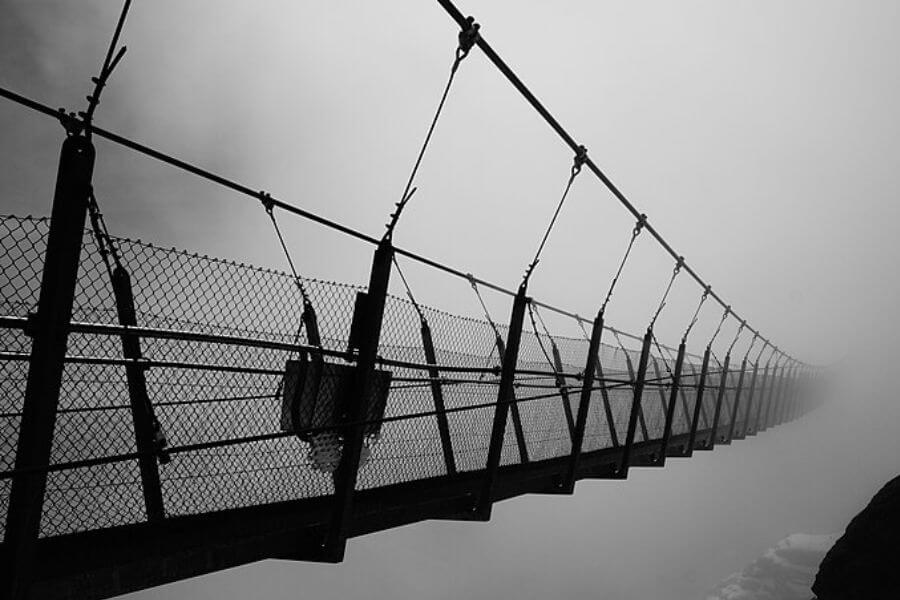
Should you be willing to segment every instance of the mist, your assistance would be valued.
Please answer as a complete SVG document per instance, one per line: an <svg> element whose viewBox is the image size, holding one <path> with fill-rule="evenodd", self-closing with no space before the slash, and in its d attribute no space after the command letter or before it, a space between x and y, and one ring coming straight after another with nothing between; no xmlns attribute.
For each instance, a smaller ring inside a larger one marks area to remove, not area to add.
<svg viewBox="0 0 900 600"><path fill-rule="evenodd" d="M627 481L581 481L574 496L529 496L499 503L488 524L429 522L351 540L347 561L337 566L269 561L133 594L127 598L440 598L463 597L697 599L790 533L837 534L897 470L899 404L889 383L898 346L898 240L900 172L899 6L893 2L747 2L545 3L499 0L458 6L476 17L486 38L666 238L748 322L800 361L831 366L825 406L795 423L653 470L634 469ZM379 236L403 187L453 61L457 28L436 3L193 2L135 1L121 41L129 47L98 108L97 124L368 233ZM572 154L477 50L463 64L417 180L419 188L394 235L397 244L508 287L516 287L568 177ZM278 269L287 267L261 205L98 139L94 189L113 234ZM0 84L53 106L81 110L121 7L109 1L1 0ZM594 177L582 173L576 182L529 290L534 297L591 318L596 312L627 243L633 220ZM0 103L0 214L48 214L63 131L59 124L4 101ZM289 245L302 275L357 284L367 279L372 248L298 219L281 218ZM646 328L674 265L647 235L640 237L607 313L610 325L639 334ZM420 303L475 317L481 309L467 284L412 263L402 262ZM677 343L703 290L681 276L656 327L661 342ZM722 314L709 303L691 338L690 350L702 351ZM486 292L488 307L499 322L508 318L510 298ZM545 313L553 333L573 335L570 323ZM724 352L738 325L731 319L715 345ZM741 357L751 340L744 334L734 352Z"/></svg>

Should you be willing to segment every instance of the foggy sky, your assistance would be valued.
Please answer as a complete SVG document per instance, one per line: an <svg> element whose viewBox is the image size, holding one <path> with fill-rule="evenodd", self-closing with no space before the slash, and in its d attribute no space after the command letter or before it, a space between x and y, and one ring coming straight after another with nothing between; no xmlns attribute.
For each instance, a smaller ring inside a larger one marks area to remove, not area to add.
<svg viewBox="0 0 900 600"><path fill-rule="evenodd" d="M635 470L627 482L581 482L574 497L529 497L501 503L491 524L427 523L351 541L347 563L337 566L266 562L133 597L286 598L694 598L791 532L837 532L895 472L897 404L887 384L897 348L898 167L900 6L890 1L555 3L469 0L459 8L476 16L490 42L640 210L737 311L781 347L803 361L842 365L828 407L799 423L657 470ZM436 3L135 1L122 40L129 48L98 108L98 124L376 236L398 199L446 79L456 41L456 26ZM395 238L396 243L511 288L517 284L566 181L572 154L477 49L464 61ZM259 204L99 140L94 187L112 233L281 269L286 265ZM82 109L120 8L117 1L0 0L0 84L54 106ZM529 288L533 296L590 317L596 311L627 241L633 219L587 171L578 178ZM59 124L3 101L0 106L0 213L47 215L62 132ZM302 275L358 283L366 280L372 248L286 215L281 220ZM670 274L672 260L644 233L607 313L610 324L635 332L644 330ZM453 312L477 316L478 306L466 283L402 262L420 302ZM702 290L682 276L657 326L660 339L676 343ZM709 303L692 338L692 350L701 350L722 313ZM510 299L488 293L487 300L496 320L507 320ZM551 328L568 335L572 325L544 311ZM726 346L736 326L732 320L716 348Z"/></svg>

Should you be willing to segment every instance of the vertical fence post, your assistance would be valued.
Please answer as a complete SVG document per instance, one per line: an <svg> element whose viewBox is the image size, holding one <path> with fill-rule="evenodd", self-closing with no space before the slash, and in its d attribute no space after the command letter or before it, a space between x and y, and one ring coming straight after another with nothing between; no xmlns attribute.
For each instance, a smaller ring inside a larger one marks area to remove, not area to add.
<svg viewBox="0 0 900 600"><path fill-rule="evenodd" d="M790 391L793 379L793 373L794 369L793 362L790 358L786 367L786 371L782 388L780 395L779 407L777 419L777 424L780 425L784 423L786 419L786 416L790 401Z"/></svg>
<svg viewBox="0 0 900 600"><path fill-rule="evenodd" d="M340 461L334 476L335 489L333 514L323 545L323 560L330 562L340 562L344 555L352 521L353 498L356 485L365 428L362 422L367 414L368 391L371 390L394 251L389 238L384 238L375 251L367 291L362 302L357 302L357 309L362 313L354 316L354 321L359 324L357 343L358 351L357 362L350 388L342 404L341 422L350 424L344 427L345 435Z"/></svg>
<svg viewBox="0 0 900 600"><path fill-rule="evenodd" d="M649 435L644 416L642 406L640 403L638 406L638 421L640 425L643 440L646 441L649 439ZM636 381L637 379L633 363L630 356L623 346L622 348L625 358L628 374L631 381Z"/></svg>
<svg viewBox="0 0 900 600"><path fill-rule="evenodd" d="M527 301L527 281L522 282L514 299L505 351L503 355L501 374L484 479L482 483L482 488L475 507L475 512L479 519L488 520L491 514L493 490L502 455L502 449L508 414L511 404L515 402L514 391L515 375Z"/></svg>
<svg viewBox="0 0 900 600"><path fill-rule="evenodd" d="M757 404L754 427L753 430L753 435L762 431L762 424L763 408L767 400L767 387L769 378L771 361L772 357L770 355L763 369L763 373L761 383L759 389L759 398Z"/></svg>
<svg viewBox="0 0 900 600"><path fill-rule="evenodd" d="M432 334L429 324L423 317L421 321L421 334L426 361L431 366L428 370L432 395L436 414L436 418L447 474L451 475L456 474L457 470L452 447L452 443L440 379L440 373L436 366L437 364Z"/></svg>
<svg viewBox="0 0 900 600"><path fill-rule="evenodd" d="M671 436L672 426L679 390L680 379L686 350L686 344L684 339L679 346L671 385L669 402L666 410L665 423L662 441L662 446L659 461L660 465L664 465L668 450L669 441Z"/></svg>
<svg viewBox="0 0 900 600"><path fill-rule="evenodd" d="M161 521L165 517L158 465L154 455L155 447L155 432L154 419L147 389L144 367L135 361L125 367L136 445L141 457L138 459L147 519L151 522ZM116 303L119 322L124 326L136 326L137 322L133 291L129 273L118 264L112 271L112 285ZM142 358L140 338L134 334L122 334L121 339L124 357L136 361Z"/></svg>
<svg viewBox="0 0 900 600"><path fill-rule="evenodd" d="M600 383L600 390L605 414L607 421L612 447L616 449L620 445L615 425L614 416L612 410L601 362L598 355L596 365L596 373L597 379Z"/></svg>
<svg viewBox="0 0 900 600"><path fill-rule="evenodd" d="M772 406L775 400L778 388L779 380L779 371L778 360L776 359L774 366L773 364L770 380L770 385L763 419L762 428L763 431L771 427Z"/></svg>
<svg viewBox="0 0 900 600"><path fill-rule="evenodd" d="M4 543L6 556L0 569L0 597L16 600L26 597L34 572L34 562L42 515L47 481L46 468L49 464L74 298L95 155L94 147L87 137L73 135L66 138L62 145L47 241L37 313L33 317L30 333L33 337L27 381L16 451L15 471L25 471L13 477L9 500Z"/></svg>
<svg viewBox="0 0 900 600"><path fill-rule="evenodd" d="M754 364L750 384L747 396L745 416L743 430L741 434L741 440L749 435L754 435L753 427L751 423L753 402L759 367L758 359Z"/></svg>
<svg viewBox="0 0 900 600"><path fill-rule="evenodd" d="M521 462L524 464L529 462L529 456L525 439L524 429L518 404L515 397L515 392L513 389L511 400L510 409L513 423L513 427ZM498 335L496 339L497 350L502 363L506 354L507 347L502 338Z"/></svg>
<svg viewBox="0 0 900 600"><path fill-rule="evenodd" d="M579 459L581 454L585 429L593 390L594 376L599 362L598 355L603 327L603 314L599 312L593 323L584 373L581 393L572 440L572 449L567 476L562 486L565 491L573 491L577 475Z"/></svg>
<svg viewBox="0 0 900 600"><path fill-rule="evenodd" d="M618 471L621 477L626 477L629 469L638 420L638 416L642 414L642 397L652 338L652 330L648 328L643 340L637 375L634 385L634 393L626 439L621 460L621 464Z"/></svg>
<svg viewBox="0 0 900 600"><path fill-rule="evenodd" d="M729 370L730 356L730 352L725 358L721 370L716 404L713 421L712 432L708 446L709 449L713 449L717 441L724 441L724 436L719 436L718 432L721 409L727 385L727 378Z"/></svg>
<svg viewBox="0 0 900 600"><path fill-rule="evenodd" d="M695 403L690 435L689 440L689 455L697 448L696 439L700 413L703 406L706 378L708 373L708 369L711 351L711 346L707 346L703 356L700 376L697 384L696 403Z"/></svg>
<svg viewBox="0 0 900 600"><path fill-rule="evenodd" d="M747 364L746 358L744 358L741 364L741 368L736 391L734 396L732 412L732 417L727 438L730 443L735 437L736 424L739 413L739 405Z"/></svg>
<svg viewBox="0 0 900 600"><path fill-rule="evenodd" d="M565 416L570 434L570 438L574 443L575 417L572 410L566 379L563 375L563 365L558 347L555 341L550 336L551 351L556 374L555 379L556 384L559 389Z"/></svg>

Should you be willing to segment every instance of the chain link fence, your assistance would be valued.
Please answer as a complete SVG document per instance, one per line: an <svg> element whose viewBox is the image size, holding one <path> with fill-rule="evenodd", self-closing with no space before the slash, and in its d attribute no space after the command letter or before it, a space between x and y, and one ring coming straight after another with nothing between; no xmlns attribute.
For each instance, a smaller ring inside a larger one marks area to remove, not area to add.
<svg viewBox="0 0 900 600"><path fill-rule="evenodd" d="M148 396L170 447L179 449L159 470L166 516L186 515L333 494L332 473L341 449L335 433L324 430L301 435L284 420L286 389L299 385L291 370L308 358L301 347L310 344L308 327L300 327L304 301L290 274L114 237L123 264L130 272L139 327L168 333L141 337ZM432 385L440 383L455 467L460 473L486 467L501 360L490 322L420 307L433 336L438 380L431 376L423 347L421 317L415 306L403 298L388 296L378 354L388 391L382 419L369 425L357 485L362 490L448 474ZM50 464L70 463L137 452L121 336L78 330L70 334ZM526 457L522 455L512 411L504 438L501 465L566 456L572 452L572 424L579 406L589 340L552 335L526 324L518 360L515 393ZM146 518L137 458L50 471L40 533L44 537L139 522ZM24 318L36 309L49 220L43 218L0 216L0 316ZM624 444L633 397L633 383L640 352L604 343L599 352L598 378L591 393L583 446L586 452ZM346 355L358 286L304 278L303 282L316 312L324 355L321 380L325 396L338 396ZM4 473L13 470L31 343L21 327L0 327L0 468ZM109 276L93 236L85 230L72 322L118 326L116 304ZM636 442L662 438L675 358L653 355L649 364ZM678 435L690 430L699 365L691 358L686 362L671 432ZM711 428L720 374L710 372L699 429ZM0 518L6 518L11 479L0 479ZM719 426L725 427L732 415L724 401ZM313 423L328 416L312 414Z"/></svg>

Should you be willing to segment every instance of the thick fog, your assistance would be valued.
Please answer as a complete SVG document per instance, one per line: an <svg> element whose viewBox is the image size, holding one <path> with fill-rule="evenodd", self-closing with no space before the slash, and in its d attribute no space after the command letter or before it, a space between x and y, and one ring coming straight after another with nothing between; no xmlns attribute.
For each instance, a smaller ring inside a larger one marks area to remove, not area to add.
<svg viewBox="0 0 900 600"><path fill-rule="evenodd" d="M891 386L897 341L900 157L900 5L893 1L587 2L460 1L459 9L478 18L484 36L650 221L735 310L785 351L808 363L832 366L825 406L802 420L686 460L671 459L664 470L633 469L627 481L581 481L574 496L529 496L500 503L489 524L429 522L351 540L346 562L336 566L268 561L136 594L129 598L580 598L696 600L791 533L835 534L897 470L899 403ZM436 2L135 1L121 41L129 47L98 107L97 124L373 235L380 235L405 183L447 77L458 29ZM508 287L517 285L568 178L572 153L476 48L463 63L417 179L418 191L401 219L394 242ZM114 234L280 269L287 266L260 204L98 139L95 192ZM0 85L54 106L82 110L121 6L109 0L0 0ZM597 310L628 240L634 220L591 173L577 179L530 285L531 295L591 318ZM58 123L3 100L0 105L0 213L48 215L62 130ZM286 215L280 219L302 275L364 284L373 248ZM645 330L672 270L672 261L646 233L640 238L607 312L608 323L634 333ZM403 261L420 303L474 317L481 311L467 283ZM703 290L682 275L657 325L659 339L676 344ZM702 351L722 312L709 302L691 339L691 350ZM507 320L509 297L487 294L486 301L498 320ZM724 351L738 324L730 319L715 348ZM569 335L571 325L544 312L550 327ZM744 335L736 348L741 357L751 337Z"/></svg>

